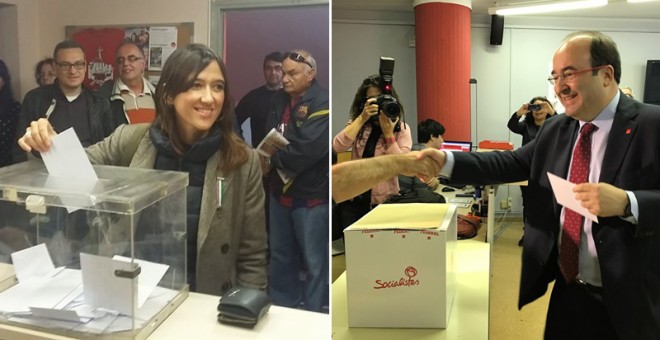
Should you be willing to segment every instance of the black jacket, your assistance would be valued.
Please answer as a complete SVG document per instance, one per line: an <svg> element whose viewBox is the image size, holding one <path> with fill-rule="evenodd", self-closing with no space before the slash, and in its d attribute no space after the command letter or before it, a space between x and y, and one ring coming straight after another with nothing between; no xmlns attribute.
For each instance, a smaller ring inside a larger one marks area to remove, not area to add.
<svg viewBox="0 0 660 340"><path fill-rule="evenodd" d="M608 138L599 181L634 192L639 206L639 218L636 226L619 217L599 217L599 223L593 223L592 232L600 265L604 302L619 339L660 339L660 208L660 124L660 106L642 104L621 94ZM545 122L532 142L512 152L454 153L455 161L451 180L461 183L487 184L528 180L529 202L525 233L519 301L521 307L543 295L549 283L558 276L557 252L561 207L556 201L546 173L551 172L563 178L567 178L569 163L579 125L577 121L565 115L560 115Z"/></svg>
<svg viewBox="0 0 660 340"><path fill-rule="evenodd" d="M283 136L290 142L285 148L274 153L271 158L272 170L269 174L272 192L277 195L283 192L287 195L299 199L319 199L324 201L328 199L329 171L329 94L314 80L311 86L291 110L290 118ZM273 96L273 106L268 118L268 129L277 127L280 123L283 112L290 101L289 95L281 89ZM284 184L279 178L276 169L283 171L293 182L284 191Z"/></svg>
<svg viewBox="0 0 660 340"><path fill-rule="evenodd" d="M26 94L23 102L16 135L16 140L22 137L30 123L41 118L45 118L50 107L57 104L56 98L63 95L59 86L56 81L54 84L33 89ZM112 133L118 125L113 118L111 113L110 104L107 98L103 98L83 86L81 95L85 96L90 127L89 125L92 144L99 142ZM27 160L26 153L16 144L14 151L14 162L20 162Z"/></svg>

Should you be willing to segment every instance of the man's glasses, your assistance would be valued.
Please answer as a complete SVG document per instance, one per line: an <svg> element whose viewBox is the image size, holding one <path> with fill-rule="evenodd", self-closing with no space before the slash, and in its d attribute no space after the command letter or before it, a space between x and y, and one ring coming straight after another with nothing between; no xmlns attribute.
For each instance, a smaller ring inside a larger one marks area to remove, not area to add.
<svg viewBox="0 0 660 340"><path fill-rule="evenodd" d="M115 61L117 65L122 65L126 60L127 62L132 64L138 61L143 59L143 57L138 57L133 55L129 55L129 56L125 58L123 57L119 57L115 59Z"/></svg>
<svg viewBox="0 0 660 340"><path fill-rule="evenodd" d="M286 54L286 57L291 59L297 62L308 64L313 70L314 68L310 62L305 59L305 57L300 54L296 52L290 52Z"/></svg>
<svg viewBox="0 0 660 340"><path fill-rule="evenodd" d="M610 65L602 65L595 67L591 68L577 71L573 71L569 70L562 73L558 75L554 75L549 77L548 80L551 85L553 85L559 81L559 79L560 79L566 82L566 81L570 81L574 80L577 76L586 72L598 70L606 67Z"/></svg>
<svg viewBox="0 0 660 340"><path fill-rule="evenodd" d="M78 61L74 63L62 62L63 63L57 62L55 64L61 72L62 71L69 71L72 67L79 71L84 69L86 64L84 61Z"/></svg>

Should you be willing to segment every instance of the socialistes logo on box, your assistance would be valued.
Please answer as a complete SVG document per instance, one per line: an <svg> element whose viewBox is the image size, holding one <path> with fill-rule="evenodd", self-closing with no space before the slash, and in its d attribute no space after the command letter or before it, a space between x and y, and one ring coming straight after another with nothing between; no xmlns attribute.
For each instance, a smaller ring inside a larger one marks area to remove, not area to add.
<svg viewBox="0 0 660 340"><path fill-rule="evenodd" d="M393 288L402 287L408 287L415 286L420 284L419 280L412 278L417 275L417 269L412 266L408 266L404 271L404 273L408 278L401 277L399 280L391 280L387 281L379 280L375 280L376 286L372 287L375 289Z"/></svg>

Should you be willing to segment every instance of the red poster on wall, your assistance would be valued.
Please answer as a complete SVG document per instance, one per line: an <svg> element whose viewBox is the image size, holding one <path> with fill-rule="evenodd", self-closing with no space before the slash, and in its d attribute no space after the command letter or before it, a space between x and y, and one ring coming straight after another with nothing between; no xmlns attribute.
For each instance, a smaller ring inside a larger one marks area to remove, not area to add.
<svg viewBox="0 0 660 340"><path fill-rule="evenodd" d="M87 63L86 78L84 84L92 90L96 90L107 81L114 80L116 73L114 67L114 56L116 47L124 40L124 29L120 28L107 28L99 29L89 28L73 34L73 39L81 45L84 51Z"/></svg>

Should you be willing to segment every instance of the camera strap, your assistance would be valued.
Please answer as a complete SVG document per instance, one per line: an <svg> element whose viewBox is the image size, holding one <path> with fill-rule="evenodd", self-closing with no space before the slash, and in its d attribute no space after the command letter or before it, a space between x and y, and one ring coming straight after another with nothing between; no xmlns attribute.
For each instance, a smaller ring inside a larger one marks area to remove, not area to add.
<svg viewBox="0 0 660 340"><path fill-rule="evenodd" d="M377 144L379 139L382 134L382 129L376 125L372 125L370 134L367 140L361 157L362 159L374 157Z"/></svg>
<svg viewBox="0 0 660 340"><path fill-rule="evenodd" d="M365 147L361 156L362 159L374 157L377 144L380 137L382 133L382 129L378 126L374 125L371 125L371 131L367 140ZM371 202L371 188L365 192L357 196L364 199L363 201L367 202L367 206L369 206ZM356 201L355 199L352 201Z"/></svg>

